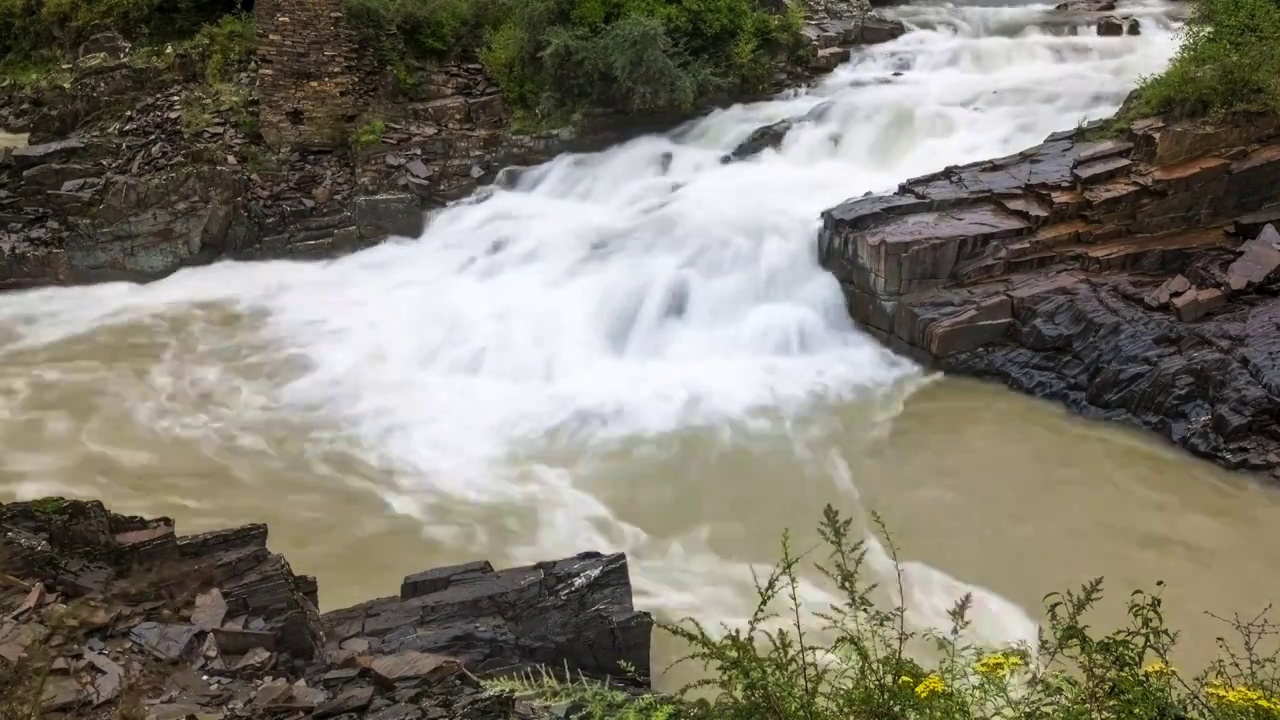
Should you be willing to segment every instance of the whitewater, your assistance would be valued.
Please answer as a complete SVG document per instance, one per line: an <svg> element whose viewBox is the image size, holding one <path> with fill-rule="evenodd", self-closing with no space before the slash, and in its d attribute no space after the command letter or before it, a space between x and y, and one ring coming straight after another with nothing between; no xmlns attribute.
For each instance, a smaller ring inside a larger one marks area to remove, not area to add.
<svg viewBox="0 0 1280 720"><path fill-rule="evenodd" d="M424 538L471 554L531 562L591 549L627 551L641 607L731 624L750 612L750 565L769 558L729 561L712 537L719 524L768 516L770 508L727 501L697 521L663 525L661 514L628 510L644 500L603 500L605 486L629 481L617 458L677 452L682 443L767 446L795 460L786 472L819 478L859 510L857 479L829 440L850 430L850 407L862 434L883 433L906 396L930 378L852 327L837 283L816 264L819 213L851 197L893 190L900 181L954 164L1007 155L1116 109L1141 76L1162 70L1177 45L1170 4L1149 1L1127 10L1142 21L1141 36L1100 38L1088 27L1057 35L1037 27L1051 6L911 5L886 10L911 30L896 41L865 49L812 88L716 111L667 134L642 137L595 154L565 155L433 215L425 232L329 262L218 263L151 283L34 290L0 297L0 365L23 370L0 373L0 463L23 497L54 491L87 494L54 471L64 459L28 448L10 429L38 420L62 447L89 447L141 468L167 443L184 442L214 455L236 449L300 462L318 481L351 483L419 523ZM1036 622L1017 604L918 561L903 561L906 601L920 625L936 625L961 592L977 593L978 639L994 643L1031 639ZM723 164L720 159L757 128L784 119L798 120L781 145L745 162ZM83 387L86 411L73 417L49 409L54 388ZM145 428L155 448L111 444L122 423ZM147 363L131 364L112 354L123 347L146 348ZM69 359L52 364L32 361L53 348ZM892 560L877 550L875 571L892 574ZM650 476L634 494L665 492ZM810 601L827 599L817 582L807 589Z"/></svg>

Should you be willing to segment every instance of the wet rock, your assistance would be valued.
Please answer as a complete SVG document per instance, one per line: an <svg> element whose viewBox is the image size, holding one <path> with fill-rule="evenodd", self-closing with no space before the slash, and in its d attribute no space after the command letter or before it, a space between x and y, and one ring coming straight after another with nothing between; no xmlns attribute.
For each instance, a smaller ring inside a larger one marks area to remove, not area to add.
<svg viewBox="0 0 1280 720"><path fill-rule="evenodd" d="M1097 21L1095 28L1098 36L1121 36L1125 34L1125 30L1126 22L1118 17L1109 15L1101 18Z"/></svg>
<svg viewBox="0 0 1280 720"><path fill-rule="evenodd" d="M791 120L783 120L756 129L726 157L726 161L739 161L747 159L759 154L768 148L777 149L781 145L786 135L790 131L794 124Z"/></svg>
<svg viewBox="0 0 1280 720"><path fill-rule="evenodd" d="M355 219L362 237L369 238L386 235L394 235L408 237L416 237L421 234L424 224L424 217L418 196L410 193L392 193L356 199Z"/></svg>
<svg viewBox="0 0 1280 720"><path fill-rule="evenodd" d="M162 661L173 662L182 658L192 646L194 637L198 629L191 625L166 624L147 622L134 627L130 634L130 638Z"/></svg>
<svg viewBox="0 0 1280 720"><path fill-rule="evenodd" d="M1184 447L1227 466L1280 473L1280 359L1280 345L1269 323L1279 318L1280 235L1265 231L1280 197L1280 144L1275 126L1248 124L1220 127L1140 122L1125 140L1077 142L1075 132L1054 133L1042 145L1002 158L952 168L903 183L895 194L853 199L825 212L818 244L820 262L840 280L853 320L897 352L948 371L998 379L1030 394L1062 401L1078 413L1133 422L1157 431ZM1220 229L1230 218L1244 245ZM1246 238L1265 232L1261 243Z"/></svg>

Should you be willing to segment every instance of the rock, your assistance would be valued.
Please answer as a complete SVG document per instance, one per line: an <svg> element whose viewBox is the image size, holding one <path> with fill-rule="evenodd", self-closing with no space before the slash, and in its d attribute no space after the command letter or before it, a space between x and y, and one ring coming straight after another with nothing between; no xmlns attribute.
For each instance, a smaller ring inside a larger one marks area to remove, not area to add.
<svg viewBox="0 0 1280 720"><path fill-rule="evenodd" d="M191 623L200 630L209 631L221 628L227 612L227 605L219 588L213 588L197 596L191 618Z"/></svg>
<svg viewBox="0 0 1280 720"><path fill-rule="evenodd" d="M12 664L16 664L24 655L27 648L34 643L42 641L50 633L45 626L33 622L23 623L8 621L0 623L0 657Z"/></svg>
<svg viewBox="0 0 1280 720"><path fill-rule="evenodd" d="M259 647L252 649L247 653L235 664L234 669L238 672L260 672L266 670L269 666L273 656L271 652Z"/></svg>
<svg viewBox="0 0 1280 720"><path fill-rule="evenodd" d="M14 148L10 152L10 159L20 168L28 168L57 161L64 161L73 157L87 146L79 139L68 139L53 142Z"/></svg>
<svg viewBox="0 0 1280 720"><path fill-rule="evenodd" d="M146 622L135 627L130 634L131 638L157 658L167 662L174 662L182 658L191 647L197 628L191 625L165 624Z"/></svg>
<svg viewBox="0 0 1280 720"><path fill-rule="evenodd" d="M376 679L393 686L400 681L411 679L422 679L431 684L435 684L461 671L462 665L454 658L412 651L408 651L389 656L374 658L369 667Z"/></svg>
<svg viewBox="0 0 1280 720"><path fill-rule="evenodd" d="M75 678L66 676L52 676L47 678L42 689L41 700L41 710L47 713L65 710L80 702L84 690Z"/></svg>
<svg viewBox="0 0 1280 720"><path fill-rule="evenodd" d="M412 160L405 165L405 170L412 176L421 179L425 179L431 175L430 169L420 160Z"/></svg>
<svg viewBox="0 0 1280 720"><path fill-rule="evenodd" d="M1193 288L1173 299L1172 304L1175 313L1182 322L1191 322L1199 319L1213 310L1226 306L1228 300L1222 290L1215 288L1204 289L1198 290Z"/></svg>
<svg viewBox="0 0 1280 720"><path fill-rule="evenodd" d="M1258 237L1267 224L1280 224L1280 207L1266 209L1235 218L1232 224L1232 232L1246 239L1253 239Z"/></svg>
<svg viewBox="0 0 1280 720"><path fill-rule="evenodd" d="M322 703L327 699L327 693L321 689L295 685L292 690L291 697L292 704L300 709L307 710L313 709Z"/></svg>
<svg viewBox="0 0 1280 720"><path fill-rule="evenodd" d="M1272 225L1267 225L1259 237L1244 243L1241 256L1227 268L1228 285L1231 291L1238 292L1265 283L1280 266L1280 236Z"/></svg>
<svg viewBox="0 0 1280 720"><path fill-rule="evenodd" d="M735 160L744 160L759 154L768 148L778 149L786 135L793 126L793 122L789 120L783 120L756 129L726 157L726 161Z"/></svg>
<svg viewBox="0 0 1280 720"><path fill-rule="evenodd" d="M85 652L82 656L100 672L92 681L90 686L86 690L86 694L90 703L95 706L114 700L120 696L124 678L124 671L122 667L104 655L92 652Z"/></svg>
<svg viewBox="0 0 1280 720"><path fill-rule="evenodd" d="M285 702L291 696L293 689L289 683L281 678L262 685L255 695L252 703L255 707L264 708Z"/></svg>
<svg viewBox="0 0 1280 720"><path fill-rule="evenodd" d="M100 54L111 60L118 60L123 58L129 53L130 45L120 35L114 32L103 32L95 35L81 45L77 57L82 59L87 56Z"/></svg>
<svg viewBox="0 0 1280 720"><path fill-rule="evenodd" d="M1159 308L1168 305L1173 297L1187 292L1191 287L1190 281L1184 275L1178 275L1167 280L1158 288L1145 298L1147 306L1153 308Z"/></svg>
<svg viewBox="0 0 1280 720"><path fill-rule="evenodd" d="M1126 22L1119 17L1108 15L1099 19L1096 24L1095 28L1097 36L1121 36L1125 34Z"/></svg>
<svg viewBox="0 0 1280 720"><path fill-rule="evenodd" d="M275 650L275 637L273 633L266 632L220 628L213 630L212 634L217 641L220 652L227 655L241 655L247 653L256 648Z"/></svg>
<svg viewBox="0 0 1280 720"><path fill-rule="evenodd" d="M1126 140L1078 142L1074 131L1051 134L1043 144L1006 157L960 166L904 182L894 194L852 199L826 211L818 241L819 262L839 280L853 321L898 353L945 371L1000 380L1021 391L1060 401L1084 415L1124 420L1153 429L1191 451L1230 468L1265 469L1280 479L1280 348L1269 323L1280 319L1280 298L1248 291L1275 283L1280 260L1280 232L1243 245L1220 229L1231 219L1238 235L1262 234L1280 200L1280 144L1275 130L1244 124L1212 129L1202 125L1152 121L1136 124ZM1223 290L1241 295L1238 303Z"/></svg>
<svg viewBox="0 0 1280 720"><path fill-rule="evenodd" d="M422 709L403 703L399 703L370 714L366 715L367 720L417 720L423 717L423 713Z"/></svg>
<svg viewBox="0 0 1280 720"><path fill-rule="evenodd" d="M418 237L424 228L424 216L417 196L409 193L391 193L374 196L366 196L357 199L355 214L356 223L362 237L369 238L388 234L409 237Z"/></svg>
<svg viewBox="0 0 1280 720"><path fill-rule="evenodd" d="M652 617L633 608L625 556L585 553L572 559L494 572L487 563L472 563L407 577L400 593L409 599L391 598L324 615L328 637L339 642L352 637L373 637L381 640L380 653L392 654L410 651L453 657L469 667L533 668L539 658L556 657L572 671L595 676L622 676L624 666L634 667L637 676L648 678Z"/></svg>
<svg viewBox="0 0 1280 720"><path fill-rule="evenodd" d="M370 704L374 694L374 690L371 686L361 688L350 688L332 700L317 707L312 716L317 719L329 717L362 710Z"/></svg>

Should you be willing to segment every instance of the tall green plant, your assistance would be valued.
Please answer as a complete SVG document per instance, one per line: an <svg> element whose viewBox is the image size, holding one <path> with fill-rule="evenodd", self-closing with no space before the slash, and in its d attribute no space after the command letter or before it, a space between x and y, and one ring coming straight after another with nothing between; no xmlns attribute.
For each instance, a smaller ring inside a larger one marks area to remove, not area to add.
<svg viewBox="0 0 1280 720"><path fill-rule="evenodd" d="M1232 110L1262 110L1280 112L1280 4L1273 0L1192 0L1181 46L1165 73L1145 79L1130 114L1137 116L1167 113L1179 117L1197 117Z"/></svg>

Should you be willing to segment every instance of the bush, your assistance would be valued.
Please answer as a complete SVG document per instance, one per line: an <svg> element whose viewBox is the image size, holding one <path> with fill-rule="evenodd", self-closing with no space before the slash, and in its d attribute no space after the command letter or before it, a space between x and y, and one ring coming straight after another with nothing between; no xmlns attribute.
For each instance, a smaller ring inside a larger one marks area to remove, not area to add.
<svg viewBox="0 0 1280 720"><path fill-rule="evenodd" d="M232 13L224 16L214 22L204 25L187 45L189 49L205 68L206 80L211 84L229 82L238 73L246 69L254 56L256 45L255 25L252 16L244 13Z"/></svg>
<svg viewBox="0 0 1280 720"><path fill-rule="evenodd" d="M213 41L226 48L233 39L241 47L252 48L252 25L239 13L240 0L0 0L0 67L8 69L51 63L62 57L72 56L82 43L99 32L113 31L136 43L149 44L186 40L203 33L203 28L210 24L213 29L204 42ZM246 27L248 40L244 40Z"/></svg>
<svg viewBox="0 0 1280 720"><path fill-rule="evenodd" d="M1144 79L1124 114L1131 118L1161 114L1181 118L1191 118L1238 110L1263 110L1280 113L1280 4L1275 0L1193 0L1182 44L1167 70L1162 74Z"/></svg>
<svg viewBox="0 0 1280 720"><path fill-rule="evenodd" d="M1046 617L1037 647L978 648L963 641L971 598L962 598L950 612L951 628L923 633L909 627L904 606L882 607L871 599L877 588L863 576L867 550L863 541L854 541L851 524L828 505L820 531L829 553L819 569L838 590L842 601L820 617L828 634L822 643L801 620L807 612L799 600L799 569L803 556L796 556L784 535L781 561L758 586L759 603L747 626L714 636L694 621L661 627L687 642L692 650L683 661L701 662L714 678L685 688L678 703L655 697L641 702L607 686L580 680L567 685L544 677L502 682L500 686L551 703L578 700L592 719L664 720L675 715L698 720L1270 720L1280 719L1280 668L1276 653L1262 650L1277 637L1280 627L1262 618L1226 621L1240 641L1233 645L1219 638L1219 658L1194 677L1185 676L1169 663L1177 635L1166 627L1159 593L1133 592L1128 599L1128 623L1106 634L1089 625L1086 616L1102 597L1102 580L1094 580L1075 591L1046 596ZM777 600L786 607L787 629L772 632L763 629ZM713 700L688 701L689 693L701 686L719 691ZM930 661L908 651L923 642L937 650ZM896 591L887 594L902 597L901 576Z"/></svg>
<svg viewBox="0 0 1280 720"><path fill-rule="evenodd" d="M362 44L373 49L381 61L395 67L405 62L430 63L452 58L478 58L516 108L558 114L581 106L628 111L690 110L697 98L715 92L757 90L767 81L772 58L798 44L799 14L775 15L761 9L756 0L347 0L347 14Z"/></svg>

